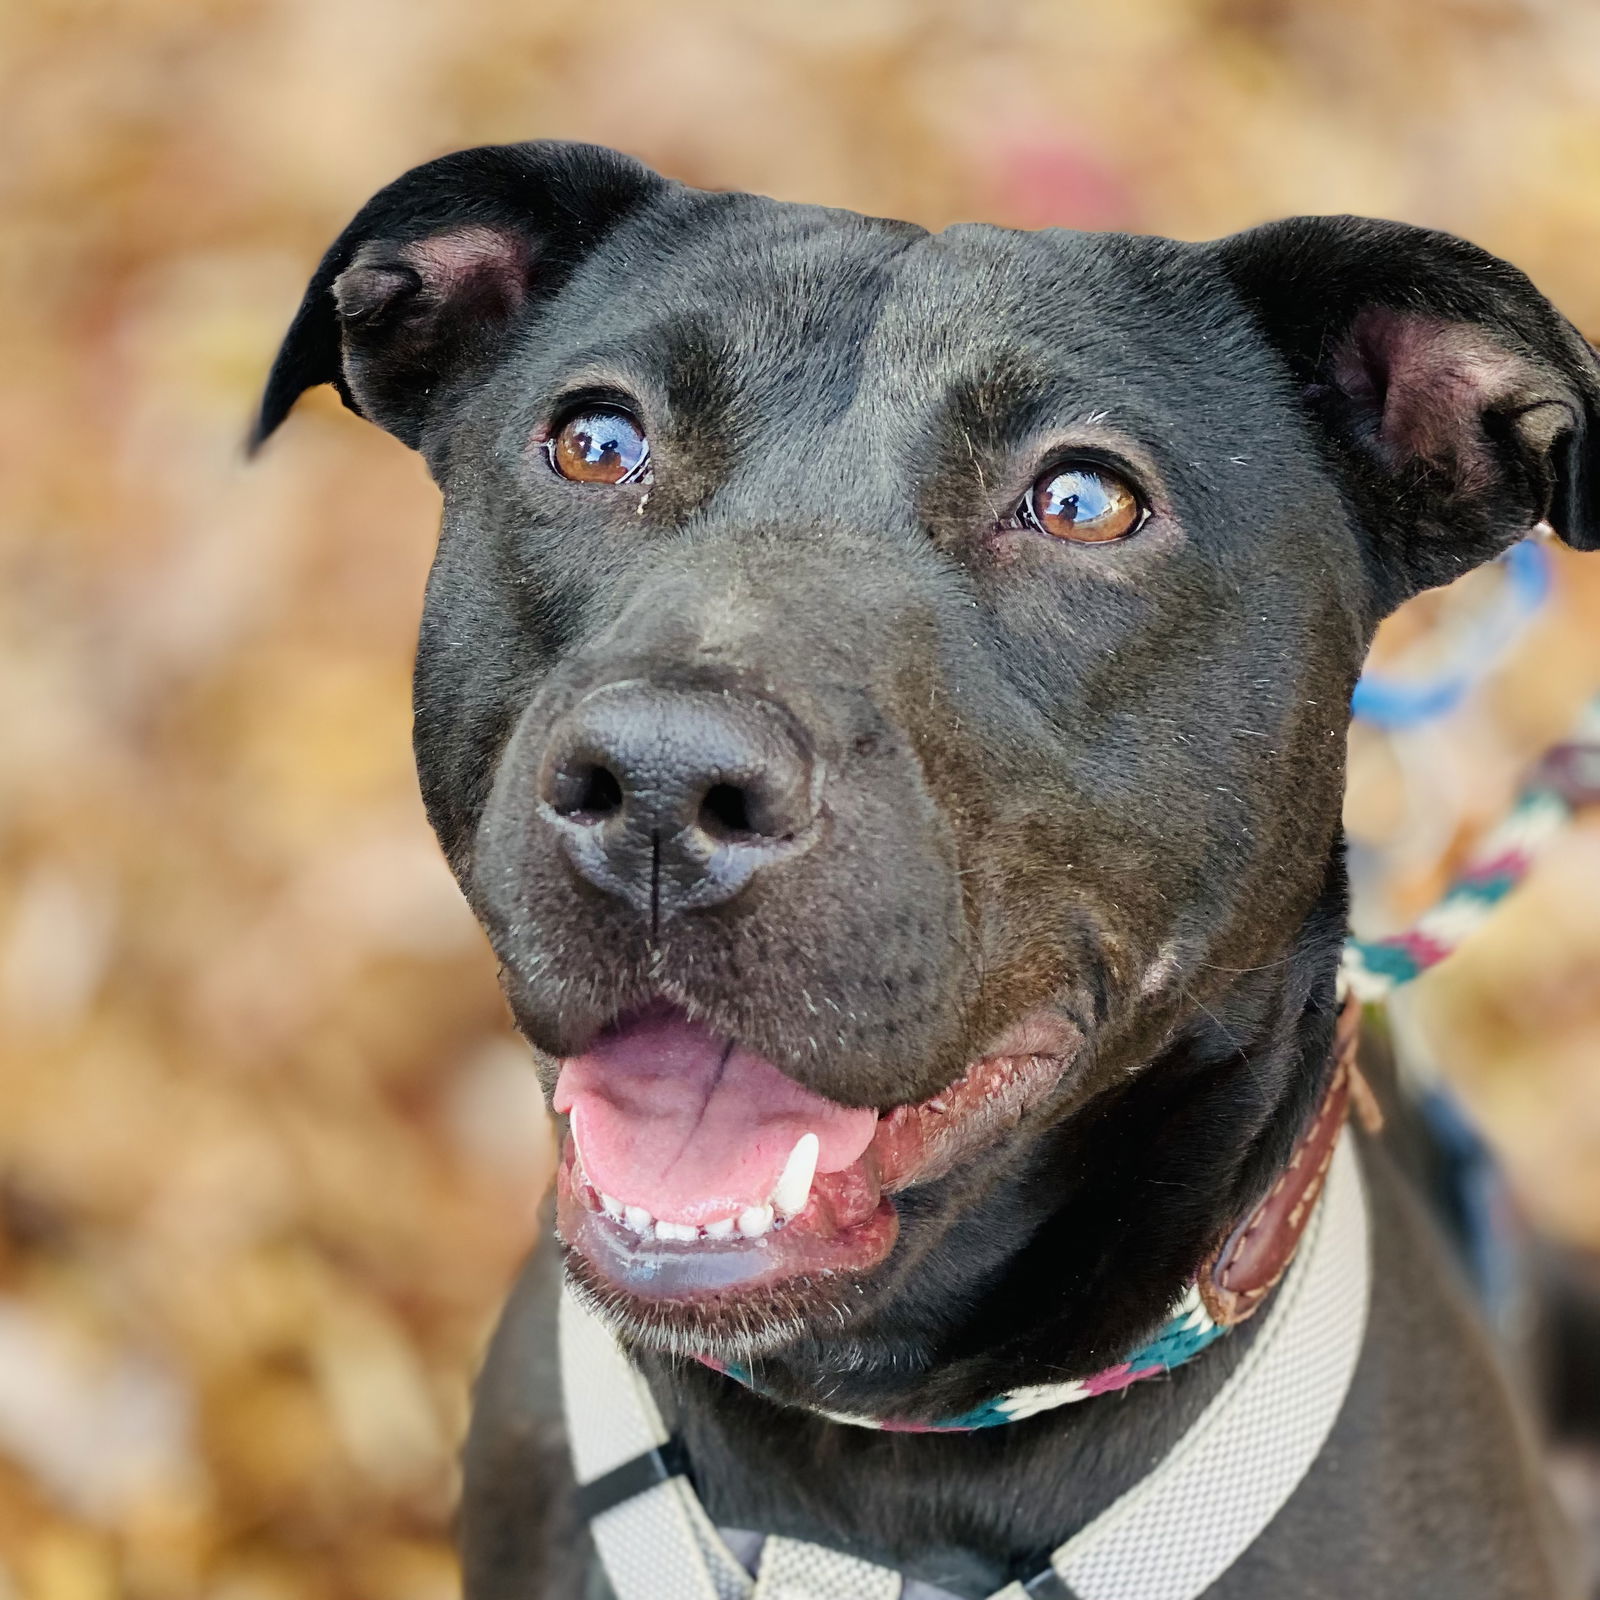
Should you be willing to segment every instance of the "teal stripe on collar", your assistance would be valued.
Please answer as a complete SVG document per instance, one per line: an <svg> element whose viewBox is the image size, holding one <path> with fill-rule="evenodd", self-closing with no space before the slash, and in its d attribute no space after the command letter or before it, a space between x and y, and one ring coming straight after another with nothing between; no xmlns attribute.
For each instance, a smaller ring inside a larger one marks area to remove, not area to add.
<svg viewBox="0 0 1600 1600"><path fill-rule="evenodd" d="M1192 1359L1229 1330L1214 1321L1203 1305L1197 1284L1190 1286L1157 1335L1119 1363L1081 1380L1023 1387L1000 1395L961 1415L924 1421L877 1418L833 1411L820 1407L805 1407L830 1420L875 1430L914 1433L969 1432L1018 1421L1057 1407L1125 1389L1140 1380L1164 1375ZM766 1393L748 1366L701 1360L755 1392Z"/></svg>

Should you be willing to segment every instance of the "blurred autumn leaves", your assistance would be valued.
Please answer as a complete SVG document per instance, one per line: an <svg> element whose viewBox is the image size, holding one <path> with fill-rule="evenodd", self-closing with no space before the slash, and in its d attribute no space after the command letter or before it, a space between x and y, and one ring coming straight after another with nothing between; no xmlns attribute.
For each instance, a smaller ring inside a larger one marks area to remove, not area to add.
<svg viewBox="0 0 1600 1600"><path fill-rule="evenodd" d="M433 1600L456 1592L446 1536L468 1379L506 1282L531 1238L549 1153L526 1055L506 1031L488 956L425 829L409 768L407 671L437 503L416 461L319 395L253 466L238 449L257 385L317 254L366 194L410 163L464 143L554 134L613 142L688 180L943 222L965 217L1212 234L1287 211L1356 209L1449 226L1517 260L1591 333L1600 323L1600 15L1585 6L1457 0L1129 0L1115 7L978 0L812 0L804 7L622 0L599 10L500 0L460 8L392 0L33 0L0 11L0 1450L0 1599ZM1600 831L1576 832L1491 933L1434 985L1435 1030L1546 1218L1600 1241ZM1458 842L1496 810L1525 757L1558 731L1600 676L1600 562L1563 561L1560 603L1483 700L1437 747ZM1374 839L1404 835L1415 776L1371 740L1359 746L1352 819ZM1392 887L1393 910L1425 897L1440 868L1430 857Z"/></svg>

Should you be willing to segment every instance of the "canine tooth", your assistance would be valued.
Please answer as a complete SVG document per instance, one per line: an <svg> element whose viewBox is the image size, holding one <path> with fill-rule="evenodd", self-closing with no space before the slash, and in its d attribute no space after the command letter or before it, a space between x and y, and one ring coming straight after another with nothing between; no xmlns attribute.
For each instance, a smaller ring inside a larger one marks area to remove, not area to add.
<svg viewBox="0 0 1600 1600"><path fill-rule="evenodd" d="M639 1235L647 1237L653 1232L655 1220L651 1214L642 1207L630 1205L624 1209L624 1219L626 1226Z"/></svg>
<svg viewBox="0 0 1600 1600"><path fill-rule="evenodd" d="M732 1236L736 1227L736 1221L732 1218L725 1218L704 1225L703 1231L707 1237L715 1239L725 1239Z"/></svg>
<svg viewBox="0 0 1600 1600"><path fill-rule="evenodd" d="M771 1202L776 1211L786 1216L794 1216L803 1210L809 1198L819 1155L820 1143L816 1133L807 1132L797 1142L772 1193Z"/></svg>
<svg viewBox="0 0 1600 1600"><path fill-rule="evenodd" d="M661 1240L675 1242L693 1242L698 1236L699 1230L695 1225L675 1223L668 1221L657 1221L655 1228L656 1237Z"/></svg>
<svg viewBox="0 0 1600 1600"><path fill-rule="evenodd" d="M624 1216L624 1208L622 1203L613 1196L601 1192L600 1197L602 1207L606 1215L614 1220L622 1220Z"/></svg>
<svg viewBox="0 0 1600 1600"><path fill-rule="evenodd" d="M773 1208L769 1205L747 1207L737 1218L737 1226L740 1233L747 1238L754 1238L762 1236L771 1228L774 1218Z"/></svg>

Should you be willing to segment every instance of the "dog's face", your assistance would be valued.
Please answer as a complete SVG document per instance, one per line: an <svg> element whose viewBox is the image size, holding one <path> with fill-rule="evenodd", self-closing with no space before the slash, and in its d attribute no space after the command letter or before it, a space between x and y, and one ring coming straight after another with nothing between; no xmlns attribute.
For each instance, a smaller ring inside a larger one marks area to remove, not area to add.
<svg viewBox="0 0 1600 1600"><path fill-rule="evenodd" d="M425 452L446 499L443 538L428 593L416 678L417 756L430 816L499 957L509 1001L567 1124L557 1214L575 1272L640 1334L705 1350L755 1350L883 1303L998 1181L1028 1166L1046 1130L1147 1065L1200 1015L1271 1024L1332 981L1325 961L1291 993L1240 992L1238 974L1270 968L1335 884L1347 701L1374 624L1399 599L1491 555L1545 517L1573 542L1593 541L1585 438L1597 389L1588 349L1516 273L1460 242L1390 225L1313 218L1216 243L962 227L934 237L902 224L668 185L622 157L577 147L525 146L446 157L383 191L329 252L284 349L263 411L263 437L307 384L333 379L356 407Z"/></svg>

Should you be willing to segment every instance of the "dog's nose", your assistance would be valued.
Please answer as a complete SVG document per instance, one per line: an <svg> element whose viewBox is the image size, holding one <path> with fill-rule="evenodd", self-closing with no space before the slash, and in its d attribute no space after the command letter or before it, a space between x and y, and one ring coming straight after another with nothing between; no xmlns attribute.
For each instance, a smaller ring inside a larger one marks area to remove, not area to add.
<svg viewBox="0 0 1600 1600"><path fill-rule="evenodd" d="M697 689L673 689L635 681L604 686L590 693L553 728L539 777L543 815L562 835L569 857L582 876L650 917L653 925L668 915L714 906L736 895L759 870L806 847L814 830L813 762L800 726L775 703L754 696Z"/></svg>

